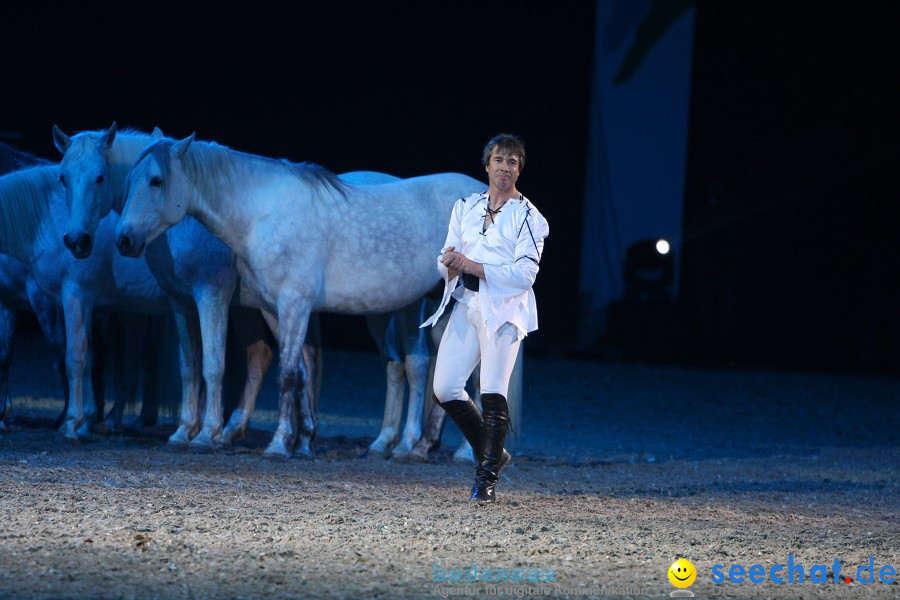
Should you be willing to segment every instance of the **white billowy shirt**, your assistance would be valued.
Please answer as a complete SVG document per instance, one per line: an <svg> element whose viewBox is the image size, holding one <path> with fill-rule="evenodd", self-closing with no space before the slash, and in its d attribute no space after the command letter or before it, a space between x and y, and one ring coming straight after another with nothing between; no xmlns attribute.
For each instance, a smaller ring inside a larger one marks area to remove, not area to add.
<svg viewBox="0 0 900 600"><path fill-rule="evenodd" d="M489 204L489 195L485 192L457 200L453 208L447 236L443 251L451 247L473 261L483 264L485 278L480 281L478 294L458 285L459 276L450 279L448 269L438 260L438 269L446 283L441 303L436 313L423 323L422 327L435 324L452 298L480 312L488 333L493 334L506 322L512 323L518 330L519 339L538 328L536 300L532 288L538 271L545 238L550 232L547 221L527 198L509 199L494 217L494 223L483 232L482 228Z"/></svg>

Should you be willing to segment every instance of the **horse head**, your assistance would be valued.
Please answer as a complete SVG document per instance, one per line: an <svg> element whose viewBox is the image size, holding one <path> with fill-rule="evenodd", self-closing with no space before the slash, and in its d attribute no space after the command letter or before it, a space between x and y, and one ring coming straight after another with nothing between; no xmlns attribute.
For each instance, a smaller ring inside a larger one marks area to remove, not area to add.
<svg viewBox="0 0 900 600"><path fill-rule="evenodd" d="M109 129L98 132L83 132L69 137L54 124L53 137L56 147L63 155L59 169L59 181L64 186L69 216L64 239L65 244L76 258L85 258L90 255L93 247L93 236L101 220L111 210L116 191L110 181L108 161L108 156L116 136L117 127L114 121Z"/></svg>
<svg viewBox="0 0 900 600"><path fill-rule="evenodd" d="M190 197L188 180L184 175L181 162L196 136L192 134L186 138L177 142L167 139L159 140L147 147L128 172L125 184L124 208L115 232L115 244L123 256L140 257L147 244L185 217L187 210L187 201Z"/></svg>

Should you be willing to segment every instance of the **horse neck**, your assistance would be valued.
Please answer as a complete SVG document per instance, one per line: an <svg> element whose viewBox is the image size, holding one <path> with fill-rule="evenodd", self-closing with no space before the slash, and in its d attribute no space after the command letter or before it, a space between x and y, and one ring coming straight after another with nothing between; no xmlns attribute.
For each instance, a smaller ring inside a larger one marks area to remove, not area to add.
<svg viewBox="0 0 900 600"><path fill-rule="evenodd" d="M0 177L0 252L27 262L31 260L34 248L42 234L49 234L48 229L51 225L51 204L56 188L57 169L55 165L29 168Z"/></svg>
<svg viewBox="0 0 900 600"><path fill-rule="evenodd" d="M253 205L247 202L242 182L250 181L254 174L252 155L244 155L222 147L200 142L195 142L207 158L213 158L217 168L199 167L184 171L192 191L187 201L187 214L193 217L237 254L245 257L247 233L255 211Z"/></svg>

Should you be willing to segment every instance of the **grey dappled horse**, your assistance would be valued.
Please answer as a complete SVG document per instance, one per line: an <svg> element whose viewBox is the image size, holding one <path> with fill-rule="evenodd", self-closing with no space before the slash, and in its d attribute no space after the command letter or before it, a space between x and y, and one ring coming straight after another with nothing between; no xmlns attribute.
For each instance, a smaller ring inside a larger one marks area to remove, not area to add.
<svg viewBox="0 0 900 600"><path fill-rule="evenodd" d="M310 455L310 443L315 431L315 416L304 384L307 374L300 353L311 313L318 310L352 314L388 313L423 297L438 281L436 262L454 201L484 187L479 181L457 174L432 175L379 185L350 185L319 167L240 153L216 144L193 141L193 136L181 141L159 140L146 149L128 175L126 202L115 241L123 255L140 256L151 241L190 214L235 252L240 276L268 317L278 322L280 359L279 386L280 394L279 425L265 453L287 457L297 441L299 454ZM294 410L298 399L301 412L299 437Z"/></svg>

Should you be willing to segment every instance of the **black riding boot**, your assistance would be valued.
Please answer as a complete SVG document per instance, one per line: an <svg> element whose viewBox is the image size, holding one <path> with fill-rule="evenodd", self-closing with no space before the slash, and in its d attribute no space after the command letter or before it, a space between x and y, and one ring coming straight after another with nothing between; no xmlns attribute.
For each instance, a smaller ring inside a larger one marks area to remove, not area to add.
<svg viewBox="0 0 900 600"><path fill-rule="evenodd" d="M482 503L492 503L496 501L494 488L498 480L500 471L508 461L508 454L504 449L504 443L509 423L509 412L506 398L499 394L482 394L483 424L481 435L480 458L475 481L470 499Z"/></svg>
<svg viewBox="0 0 900 600"><path fill-rule="evenodd" d="M475 457L476 464L480 464L482 453L482 432L483 422L482 413L471 399L465 400L455 400L442 403L433 395L433 401L444 409L461 431L473 450ZM501 470L509 464L512 458L510 454L504 449L500 466Z"/></svg>
<svg viewBox="0 0 900 600"><path fill-rule="evenodd" d="M442 403L440 403L435 395L433 398L436 404L442 407L461 431L477 455L481 444L482 415L477 406L471 399L465 400L453 400Z"/></svg>

